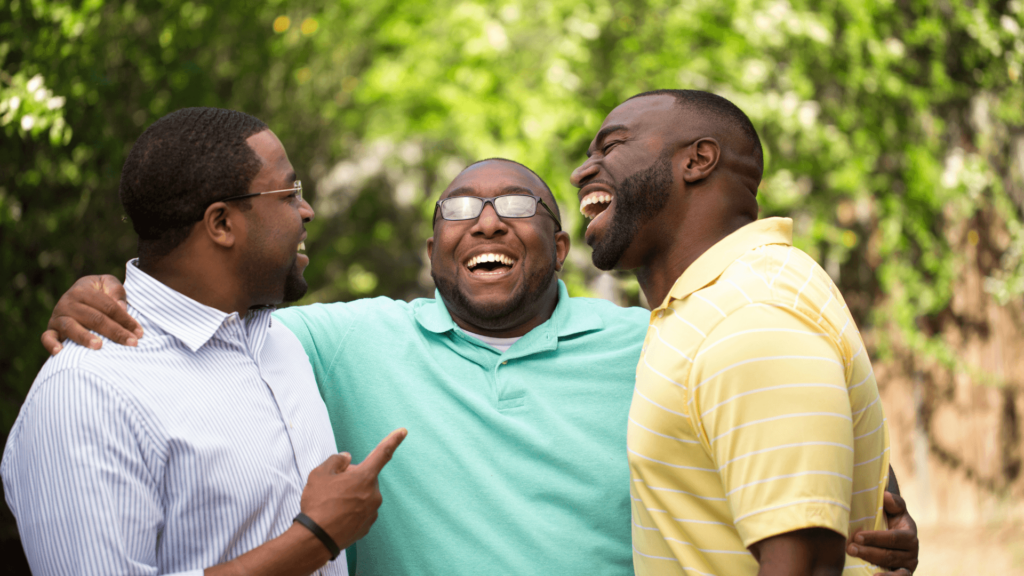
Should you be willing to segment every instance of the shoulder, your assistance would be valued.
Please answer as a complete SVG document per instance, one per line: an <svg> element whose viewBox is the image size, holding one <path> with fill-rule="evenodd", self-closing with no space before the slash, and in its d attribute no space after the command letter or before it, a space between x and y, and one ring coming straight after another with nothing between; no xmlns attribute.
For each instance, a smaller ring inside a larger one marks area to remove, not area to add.
<svg viewBox="0 0 1024 576"><path fill-rule="evenodd" d="M46 434L48 441L56 441L57 437L77 433L92 426L109 427L115 419L130 420L139 412L137 402L132 393L132 384L118 375L131 370L131 365L121 365L120 370L112 370L111 353L104 350L117 344L105 340L103 349L96 351L69 342L58 354L47 361L33 383L10 432L7 451L13 451L25 429Z"/></svg>
<svg viewBox="0 0 1024 576"><path fill-rule="evenodd" d="M731 263L715 283L701 292L728 294L737 307L754 302L777 304L808 315L817 313L819 307L838 296L838 291L825 270L807 254L798 248L786 245L765 245L750 251Z"/></svg>
<svg viewBox="0 0 1024 576"><path fill-rule="evenodd" d="M112 389L123 388L129 383L121 375L132 373L132 366L147 364L150 356L167 351L166 341L170 337L147 333L147 337L140 340L138 347L128 347L96 334L102 340L102 347L98 350L87 348L69 340L58 354L49 358L38 374L33 385L34 390L38 384L51 380L63 381L72 380L83 380L100 383Z"/></svg>
<svg viewBox="0 0 1024 576"><path fill-rule="evenodd" d="M312 336L321 333L337 334L339 329L346 329L357 323L370 322L379 322L390 317L408 316L410 303L383 297L362 299L349 302L321 303L299 306L293 306L275 311L273 317L294 332L308 331Z"/></svg>
<svg viewBox="0 0 1024 576"><path fill-rule="evenodd" d="M602 321L602 332L621 333L625 335L639 335L640 340L646 331L650 318L650 312L644 308L636 307L623 307L603 299L580 297L570 297L568 303L569 321L573 322L580 319L597 317Z"/></svg>
<svg viewBox="0 0 1024 576"><path fill-rule="evenodd" d="M646 323L649 318L649 311L639 307L622 307L604 299L583 297L570 297L568 303L570 309L574 314L581 313L596 314L603 318L613 319L636 323L640 322Z"/></svg>

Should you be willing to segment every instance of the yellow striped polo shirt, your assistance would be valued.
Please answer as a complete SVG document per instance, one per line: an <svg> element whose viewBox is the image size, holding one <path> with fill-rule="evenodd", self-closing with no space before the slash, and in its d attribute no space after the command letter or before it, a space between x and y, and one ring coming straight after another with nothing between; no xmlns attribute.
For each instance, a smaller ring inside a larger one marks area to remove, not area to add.
<svg viewBox="0 0 1024 576"><path fill-rule="evenodd" d="M639 365L628 425L628 454L631 476L634 565L638 575L702 574L724 576L756 574L759 566L747 547L769 537L810 527L828 528L847 537L855 528L884 529L883 495L888 479L888 434L871 364L856 326L841 295L824 270L806 254L792 245L792 220L771 218L753 222L723 239L696 260L677 281L663 304L653 311ZM844 575L873 573L875 568L856 558L847 557Z"/></svg>

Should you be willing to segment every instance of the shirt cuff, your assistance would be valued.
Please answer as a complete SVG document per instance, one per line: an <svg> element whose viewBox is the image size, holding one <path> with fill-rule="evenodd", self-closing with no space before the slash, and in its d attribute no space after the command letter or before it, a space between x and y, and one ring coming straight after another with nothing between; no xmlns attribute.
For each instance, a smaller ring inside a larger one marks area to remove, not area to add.
<svg viewBox="0 0 1024 576"><path fill-rule="evenodd" d="M821 499L805 500L770 507L740 515L734 523L747 549L758 542L774 536L809 528L826 528L848 538L849 522L849 511L844 503L822 498Z"/></svg>

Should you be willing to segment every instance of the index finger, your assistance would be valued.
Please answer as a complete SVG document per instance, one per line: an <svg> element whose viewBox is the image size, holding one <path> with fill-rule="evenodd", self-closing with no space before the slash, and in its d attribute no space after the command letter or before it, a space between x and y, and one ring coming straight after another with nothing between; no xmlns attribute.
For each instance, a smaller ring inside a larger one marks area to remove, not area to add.
<svg viewBox="0 0 1024 576"><path fill-rule="evenodd" d="M370 454L359 466L366 469L371 473L375 475L379 474L381 470L391 459L394 452L405 438L408 432L405 428L400 428L392 432L382 441L378 445Z"/></svg>

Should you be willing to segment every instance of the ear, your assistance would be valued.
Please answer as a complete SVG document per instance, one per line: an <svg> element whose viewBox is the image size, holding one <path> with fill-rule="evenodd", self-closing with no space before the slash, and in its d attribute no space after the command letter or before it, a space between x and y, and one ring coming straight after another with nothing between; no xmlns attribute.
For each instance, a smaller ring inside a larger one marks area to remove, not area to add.
<svg viewBox="0 0 1024 576"><path fill-rule="evenodd" d="M428 260L432 260L432 254L434 243L434 237L430 237L426 240L426 244L428 256Z"/></svg>
<svg viewBox="0 0 1024 576"><path fill-rule="evenodd" d="M560 231L555 234L556 256L556 271L561 271L565 260L569 252L571 244L570 235L564 231Z"/></svg>
<svg viewBox="0 0 1024 576"><path fill-rule="evenodd" d="M244 218L238 211L233 209L223 202L215 202L206 209L201 224L207 236L214 244L226 248L232 248L239 239L238 235L244 228L243 222Z"/></svg>
<svg viewBox="0 0 1024 576"><path fill-rule="evenodd" d="M698 182L710 176L716 167L721 155L721 151L718 141L709 137L697 140L687 147L680 151L683 155L682 162L682 180L688 183Z"/></svg>

